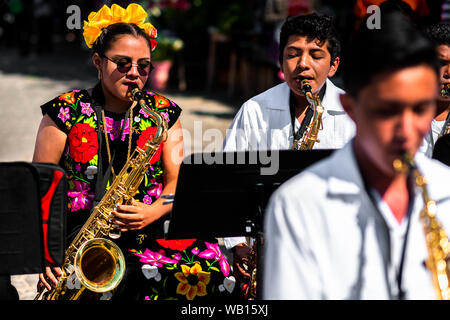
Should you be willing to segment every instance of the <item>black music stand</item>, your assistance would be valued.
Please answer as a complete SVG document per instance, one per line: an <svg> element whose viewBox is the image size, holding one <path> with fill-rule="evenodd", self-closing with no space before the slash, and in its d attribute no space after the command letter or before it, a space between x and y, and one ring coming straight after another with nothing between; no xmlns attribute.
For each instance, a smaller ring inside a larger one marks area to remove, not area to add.
<svg viewBox="0 0 450 320"><path fill-rule="evenodd" d="M186 157L181 165L169 225L165 233L165 238L169 239L250 236L257 240L258 273L257 278L262 274L259 262L262 258L260 247L263 239L264 210L271 195L278 186L301 171L308 166L330 155L333 150L317 150L303 151L283 150L270 152L264 151L230 152L209 154L205 153L194 154ZM268 171L273 162L269 163L267 159L278 160L278 169L275 174L267 175L261 174L263 170Z"/></svg>
<svg viewBox="0 0 450 320"><path fill-rule="evenodd" d="M0 261L0 299L19 299L13 295L17 292L10 282L10 275L39 273L43 272L45 259L49 258L56 264L61 265L64 257L66 214L67 207L66 192L66 177L64 171L56 165L39 163L10 162L8 163L0 163ZM49 217L43 217L43 212L47 212ZM59 177L54 179L54 172Z"/></svg>

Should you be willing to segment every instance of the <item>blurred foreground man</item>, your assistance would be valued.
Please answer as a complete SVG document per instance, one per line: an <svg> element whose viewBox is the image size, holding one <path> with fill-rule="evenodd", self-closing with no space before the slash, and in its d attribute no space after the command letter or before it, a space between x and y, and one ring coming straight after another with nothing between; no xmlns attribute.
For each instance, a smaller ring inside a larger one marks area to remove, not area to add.
<svg viewBox="0 0 450 320"><path fill-rule="evenodd" d="M429 197L437 203L437 216L446 230L450 230L450 190L448 186L450 171L446 166L417 152L436 112L436 101L439 84L439 66L433 45L419 33L406 17L396 13L384 13L381 18L381 29L368 30L364 22L348 50L344 80L347 93L341 96L342 105L356 125L356 136L348 144L328 158L310 167L281 186L271 197L266 213L265 230L265 259L263 285L263 298L268 299L432 299L440 297L433 285L436 274L423 264L428 257L426 238L420 214L424 206L423 189L416 187L416 181L406 165L401 171L401 160L408 153L413 156L419 172L426 178Z"/></svg>

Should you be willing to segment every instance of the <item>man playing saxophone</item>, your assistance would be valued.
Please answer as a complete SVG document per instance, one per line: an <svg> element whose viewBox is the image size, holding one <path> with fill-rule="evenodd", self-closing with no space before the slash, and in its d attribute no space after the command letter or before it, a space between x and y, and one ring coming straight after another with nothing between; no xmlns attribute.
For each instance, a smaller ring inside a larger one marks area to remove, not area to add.
<svg viewBox="0 0 450 320"><path fill-rule="evenodd" d="M330 16L314 14L288 17L281 28L280 38L279 57L280 66L285 81L250 99L244 103L236 115L227 132L223 147L224 151L304 149L300 146L311 133L310 137L318 136L313 142L303 143L311 146L315 149L336 149L342 147L354 134L354 125L350 118L346 115L339 101L339 94L344 92L330 80L337 72L340 62L340 41ZM225 238L225 245L229 248L233 248L235 261L235 270L242 270L242 260L250 249L243 238ZM304 92L302 85L302 81L308 81L310 94L317 98L315 104L324 108L323 112L317 119L317 132L311 132L317 111L314 105ZM242 278L238 271L236 278ZM251 276L244 272L247 277Z"/></svg>
<svg viewBox="0 0 450 320"><path fill-rule="evenodd" d="M422 222L422 212L428 211L428 217L439 220L444 231L450 229L450 191L448 187L450 168L417 152L436 112L436 101L439 85L439 63L432 43L419 32L408 18L397 12L381 12L381 29L370 29L363 23L351 42L345 57L344 84L347 93L340 96L343 107L356 124L356 135L348 144L325 159L308 168L279 187L270 200L266 211L265 232L265 255L263 284L263 298L271 299L439 299L434 280L437 273L430 262L438 261L443 283L448 281L448 264L446 255L438 259L430 259L429 247L440 249L439 244L432 244L425 240L436 234ZM417 171L426 179L427 193L416 186L424 186L422 179L417 179ZM407 170L399 170L399 162L408 163ZM441 243L447 247L444 235Z"/></svg>

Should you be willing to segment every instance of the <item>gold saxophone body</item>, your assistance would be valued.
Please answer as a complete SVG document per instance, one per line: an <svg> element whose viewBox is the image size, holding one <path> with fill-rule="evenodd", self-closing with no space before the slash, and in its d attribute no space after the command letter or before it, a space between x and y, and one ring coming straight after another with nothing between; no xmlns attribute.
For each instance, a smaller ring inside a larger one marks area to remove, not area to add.
<svg viewBox="0 0 450 320"><path fill-rule="evenodd" d="M78 300L82 298L86 290L100 293L114 290L119 284L125 272L125 260L122 252L118 246L108 238L116 239L120 237L120 232L111 222L112 215L111 211L115 209L118 204L131 204L148 168L151 159L167 136L167 123L160 114L151 110L145 103L144 96L137 86L130 87L131 98L139 103L142 108L157 124L157 130L153 139L146 142L144 150L137 147L113 182L102 199L93 210L90 216L65 252L65 257L62 269L62 275L59 279L56 287L42 294L45 289L42 285L34 300Z"/></svg>
<svg viewBox="0 0 450 320"><path fill-rule="evenodd" d="M421 189L422 195L424 202L424 207L420 214L420 218L425 236L426 244L428 255L426 261L426 265L431 273L434 289L435 287L436 297L440 300L450 300L450 266L449 262L450 256L450 244L446 233L440 222L436 217L437 206L435 201L431 200L428 193L426 180L417 168L412 155L410 153L406 153L403 158L394 161L394 168L397 170L407 172L411 174L417 187Z"/></svg>
<svg viewBox="0 0 450 320"><path fill-rule="evenodd" d="M310 84L308 80L305 79L301 81L301 89L305 95L314 113L313 114L312 121L307 128L307 132L303 136L302 140L294 140L293 144L292 149L299 150L311 150L316 142L321 142L318 138L318 133L322 128L322 117L324 110L324 108L321 103L319 96L312 93L312 89Z"/></svg>

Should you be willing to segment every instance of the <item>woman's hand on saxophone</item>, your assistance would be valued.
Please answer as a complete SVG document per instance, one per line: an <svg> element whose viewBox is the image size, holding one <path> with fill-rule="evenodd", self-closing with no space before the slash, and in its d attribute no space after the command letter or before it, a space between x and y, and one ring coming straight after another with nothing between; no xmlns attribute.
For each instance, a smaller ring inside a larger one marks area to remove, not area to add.
<svg viewBox="0 0 450 320"><path fill-rule="evenodd" d="M119 230L123 232L128 231L135 230L139 230L149 225L153 222L157 220L160 216L153 207L144 203L135 201L133 199L133 203L130 205L118 205L117 210L112 212L115 217L112 222L113 223L119 226Z"/></svg>
<svg viewBox="0 0 450 320"><path fill-rule="evenodd" d="M44 286L49 290L50 290L57 285L59 276L62 276L62 271L60 267L52 267L47 265L45 268L45 274L40 272L39 277L39 281L37 285L37 289L39 292L40 287Z"/></svg>
<svg viewBox="0 0 450 320"><path fill-rule="evenodd" d="M165 204L166 200L160 197L150 205L133 200L131 205L119 205L116 210L111 212L116 216L111 222L119 226L119 230L123 232L134 230L139 230L149 225L163 216L168 214L172 208L172 204ZM161 195L175 194L180 164L184 157L183 139L180 121L178 120L168 131L168 135L167 139L162 146L162 160L164 171L164 186Z"/></svg>

